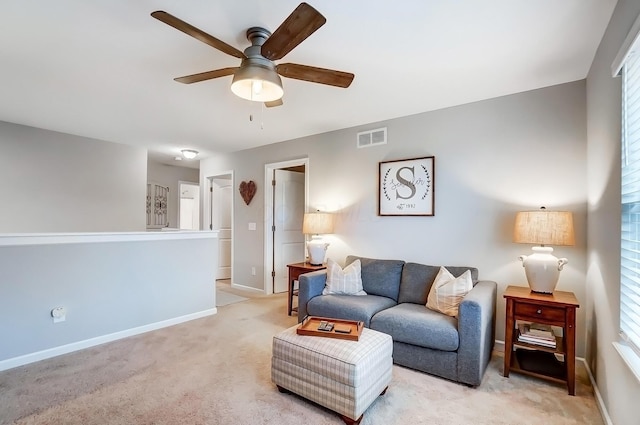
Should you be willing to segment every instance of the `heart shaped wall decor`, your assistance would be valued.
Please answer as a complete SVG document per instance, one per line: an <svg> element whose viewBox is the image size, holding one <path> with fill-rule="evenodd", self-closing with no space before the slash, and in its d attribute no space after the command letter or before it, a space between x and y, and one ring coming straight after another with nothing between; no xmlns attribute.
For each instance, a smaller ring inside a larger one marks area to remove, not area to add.
<svg viewBox="0 0 640 425"><path fill-rule="evenodd" d="M239 190L241 195L246 204L249 205L257 191L257 187L254 181L247 182L243 181L240 183Z"/></svg>

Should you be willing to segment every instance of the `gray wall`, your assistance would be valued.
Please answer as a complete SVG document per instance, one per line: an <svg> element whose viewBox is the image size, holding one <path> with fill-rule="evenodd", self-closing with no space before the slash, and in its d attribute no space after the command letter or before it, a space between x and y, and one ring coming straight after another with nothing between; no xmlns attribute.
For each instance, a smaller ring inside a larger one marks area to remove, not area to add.
<svg viewBox="0 0 640 425"><path fill-rule="evenodd" d="M215 309L215 291L212 283L215 277L217 250L217 237L209 235L207 239L99 242L19 246L0 246L0 341L0 367L3 361L136 328ZM66 321L54 324L50 315L52 309L63 305L68 311ZM166 240L177 235L163 235Z"/></svg>
<svg viewBox="0 0 640 425"><path fill-rule="evenodd" d="M60 133L0 121L0 233L49 232L140 231L145 230L145 210L147 153L145 149Z"/></svg>
<svg viewBox="0 0 640 425"><path fill-rule="evenodd" d="M147 167L147 177L149 182L154 182L169 187L169 193L167 209L168 209L169 227L174 228L179 228L178 216L179 204L179 181L198 183L199 179L199 169L168 165L149 160Z"/></svg>
<svg viewBox="0 0 640 425"><path fill-rule="evenodd" d="M436 111L294 140L208 159L201 161L201 186L206 177L234 169L236 182L255 180L258 184L258 194L248 207L234 190L235 223L234 244L234 283L262 289L264 222L270 218L264 211L264 164L309 157L309 208L337 212L335 234L327 237L331 243L327 255L342 263L348 254L385 258L396 258L428 264L473 265L480 269L480 278L496 280L499 286L497 332L498 340L504 337L504 303L501 293L508 284L526 285L524 271L517 257L531 252L529 245L520 245L510 242L515 212L524 209L536 209L543 205L551 209L567 209L574 212L577 243L575 247L555 247L556 255L570 259L561 275L558 289L574 291L581 303L586 302L585 281L586 263L586 104L585 81L571 83ZM435 155L435 217L377 217L378 162L424 156ZM356 149L356 132L388 126L388 145L363 149ZM584 308L578 311L578 355L585 354ZM259 227L256 232L246 230L248 222L257 222ZM250 274L251 265L258 268L257 277Z"/></svg>
<svg viewBox="0 0 640 425"><path fill-rule="evenodd" d="M620 78L612 78L610 67L635 19L640 13L640 1L619 0L590 70L587 81L588 127L588 209L588 252L589 266L587 276L588 302L585 306L588 336L588 347L587 360L594 374L599 389L613 423L622 425L639 423L637 403L640 392L640 384L633 376L611 344L619 339L620 253L620 163L621 83Z"/></svg>

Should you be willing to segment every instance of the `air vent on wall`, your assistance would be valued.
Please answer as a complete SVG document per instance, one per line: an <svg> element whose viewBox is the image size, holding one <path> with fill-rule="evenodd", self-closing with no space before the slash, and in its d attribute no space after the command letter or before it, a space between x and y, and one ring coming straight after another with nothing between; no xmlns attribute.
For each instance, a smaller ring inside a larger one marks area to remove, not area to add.
<svg viewBox="0 0 640 425"><path fill-rule="evenodd" d="M387 127L357 133L357 147L362 148L385 144L387 143Z"/></svg>

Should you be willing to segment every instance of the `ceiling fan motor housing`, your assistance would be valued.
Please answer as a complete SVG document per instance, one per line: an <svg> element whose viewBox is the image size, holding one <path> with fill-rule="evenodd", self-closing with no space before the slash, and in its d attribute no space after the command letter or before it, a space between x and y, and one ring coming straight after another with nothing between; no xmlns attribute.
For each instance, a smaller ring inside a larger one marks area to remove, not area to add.
<svg viewBox="0 0 640 425"><path fill-rule="evenodd" d="M242 98L249 100L263 102L268 102L280 99L283 95L282 81L276 70L275 63L261 55L261 47L271 34L268 30L260 27L252 27L247 30L247 39L253 44L244 50L245 57L242 61L239 69L234 75L231 87L233 93Z"/></svg>

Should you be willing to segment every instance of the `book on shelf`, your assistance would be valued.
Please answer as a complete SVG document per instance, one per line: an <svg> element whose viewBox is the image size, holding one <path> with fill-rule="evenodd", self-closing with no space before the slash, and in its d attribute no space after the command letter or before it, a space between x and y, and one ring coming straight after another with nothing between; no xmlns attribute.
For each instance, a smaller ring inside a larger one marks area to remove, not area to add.
<svg viewBox="0 0 640 425"><path fill-rule="evenodd" d="M533 324L521 323L518 326L519 333L518 337L518 341L530 344L538 345L551 348L556 348L556 338L554 333L550 326L543 325L532 323Z"/></svg>
<svg viewBox="0 0 640 425"><path fill-rule="evenodd" d="M551 338L555 338L555 335L550 325L541 324L535 323L529 323L528 326L528 334L543 337Z"/></svg>

